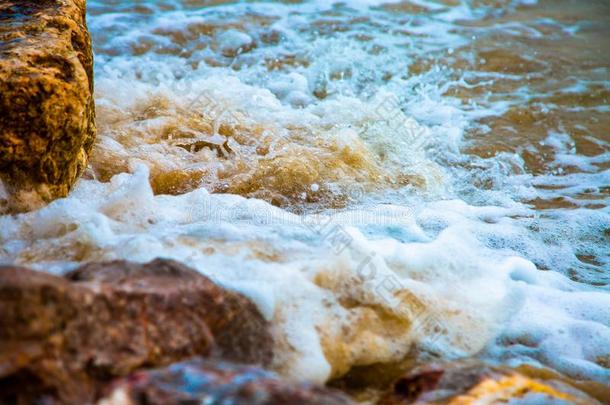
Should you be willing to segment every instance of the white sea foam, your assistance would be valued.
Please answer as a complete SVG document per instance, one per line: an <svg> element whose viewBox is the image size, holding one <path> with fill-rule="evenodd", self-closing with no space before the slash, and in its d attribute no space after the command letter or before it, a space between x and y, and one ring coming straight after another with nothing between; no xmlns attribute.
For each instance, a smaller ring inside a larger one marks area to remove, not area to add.
<svg viewBox="0 0 610 405"><path fill-rule="evenodd" d="M488 349L491 354L510 357L526 355L570 373L601 379L608 373L594 362L596 357L607 355L609 336L607 294L573 282L557 273L538 271L530 261L516 257L510 249L489 248L490 239L501 237L517 241L524 229L508 217L523 214L523 208L475 207L460 201L433 202L409 209L392 206L338 213L323 220L291 214L263 202L230 195L210 195L203 188L180 196L152 196L146 166L138 166L133 174L120 175L107 184L83 179L69 199L58 201L41 210L14 218L4 217L0 237L13 261L57 272L77 266L77 261L121 259L147 261L159 256L180 259L225 286L240 291L257 303L263 314L275 323L278 341L288 343L278 350L277 368L289 376L321 381L349 366L389 361L407 353L411 345L449 357L471 355L485 349L489 342L499 342ZM410 331L408 321L402 333L391 333L385 324L380 331L358 324L371 316L365 308L375 304L408 320L423 306L426 316L442 326L438 336L425 328ZM351 354L338 359L324 353L340 350L332 342L347 342ZM327 234L337 225L348 239L339 246ZM533 249L544 249L544 243L524 240ZM349 298L358 304L345 308L340 300Z"/></svg>

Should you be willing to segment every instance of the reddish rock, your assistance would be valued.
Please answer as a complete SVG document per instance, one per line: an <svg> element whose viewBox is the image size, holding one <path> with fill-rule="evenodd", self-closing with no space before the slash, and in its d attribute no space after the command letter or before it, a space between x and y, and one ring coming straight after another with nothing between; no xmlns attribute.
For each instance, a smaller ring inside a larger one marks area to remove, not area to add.
<svg viewBox="0 0 610 405"><path fill-rule="evenodd" d="M260 368L210 360L196 359L190 361L174 364L164 369L138 372L123 380L115 383L105 399L99 405L160 405L203 404L201 403L244 405L283 404L340 405L353 403L348 397L337 391L313 385L293 384L281 380L275 375Z"/></svg>
<svg viewBox="0 0 610 405"><path fill-rule="evenodd" d="M171 260L158 259L145 265L121 261L86 265L68 274L63 278L19 267L0 267L0 402L12 400L23 403L45 398L63 403L85 403L94 400L105 383L144 367L162 366L198 355L217 356L242 362L266 365L272 360L272 340L268 325L254 305L244 297L221 288L199 273Z"/></svg>
<svg viewBox="0 0 610 405"><path fill-rule="evenodd" d="M378 402L379 405L427 404L462 405L489 404L503 404L513 401L524 404L542 404L546 403L561 404L602 404L590 393L600 389L594 386L589 392L571 384L568 379L550 371L533 369L533 368L517 370L502 366L493 366L477 360L464 360L446 363L430 364L414 369L395 382L391 391Z"/></svg>
<svg viewBox="0 0 610 405"><path fill-rule="evenodd" d="M1 0L0 5L0 179L9 193L8 199L0 195L0 210L19 211L34 208L52 199L65 196L85 168L95 137L95 116L93 94L93 62L90 37L86 25L85 0Z"/></svg>

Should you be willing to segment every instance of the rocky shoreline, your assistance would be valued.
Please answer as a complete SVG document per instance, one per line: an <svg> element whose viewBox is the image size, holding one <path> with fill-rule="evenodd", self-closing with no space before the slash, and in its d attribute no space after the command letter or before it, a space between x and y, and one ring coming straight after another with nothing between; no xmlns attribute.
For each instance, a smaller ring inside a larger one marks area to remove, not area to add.
<svg viewBox="0 0 610 405"><path fill-rule="evenodd" d="M122 261L87 264L61 277L20 267L6 266L0 268L0 403L86 404L99 401L103 404L170 404L197 403L205 399L247 404L343 404L356 403L350 397L335 389L283 380L267 369L271 363L274 345L271 326L262 316L254 304L244 297L220 287L198 272L172 260L158 259L144 265ZM484 400L552 398L573 403L596 403L595 399L556 375L535 374L531 376L506 368L494 367L474 361L429 365L414 369L395 379L391 387L383 387L375 400L382 404L436 403L456 404Z"/></svg>
<svg viewBox="0 0 610 405"><path fill-rule="evenodd" d="M194 356L220 356L227 359L262 365L270 363L272 352L272 340L268 325L253 304L243 297L218 287L204 276L176 262L159 259L145 265L122 262L86 265L62 277L17 267L1 268L0 273L0 317L3 354L0 363L4 375L16 380L35 381L39 392L50 390L63 403L86 403L93 401L103 383L144 367L162 366Z"/></svg>

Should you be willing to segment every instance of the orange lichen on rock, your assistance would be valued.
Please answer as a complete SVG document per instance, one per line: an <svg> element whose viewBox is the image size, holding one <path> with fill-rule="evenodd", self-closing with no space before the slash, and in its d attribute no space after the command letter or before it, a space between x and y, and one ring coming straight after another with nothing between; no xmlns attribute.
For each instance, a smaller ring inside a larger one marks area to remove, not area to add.
<svg viewBox="0 0 610 405"><path fill-rule="evenodd" d="M0 179L7 195L0 196L0 210L21 211L31 209L56 198L66 196L73 184L85 169L95 136L95 115L93 95L93 61L90 38L85 21L85 0L48 0L42 1L26 0L4 0L0 5Z"/></svg>
<svg viewBox="0 0 610 405"><path fill-rule="evenodd" d="M475 386L466 393L458 396L447 403L449 405L466 405L484 403L502 403L512 399L523 398L532 395L539 394L546 398L558 400L572 401L576 400L572 396L557 390L547 385L518 374L511 374L497 379L489 378L484 380Z"/></svg>

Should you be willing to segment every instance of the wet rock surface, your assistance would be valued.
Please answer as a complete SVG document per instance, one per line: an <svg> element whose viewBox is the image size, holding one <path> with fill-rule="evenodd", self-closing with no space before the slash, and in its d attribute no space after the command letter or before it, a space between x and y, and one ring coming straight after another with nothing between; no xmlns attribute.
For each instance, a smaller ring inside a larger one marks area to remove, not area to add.
<svg viewBox="0 0 610 405"><path fill-rule="evenodd" d="M426 404L464 405L469 404L506 404L601 404L608 393L599 383L588 386L581 382L578 387L572 384L574 382L554 372L526 367L519 369L511 369L505 366L495 366L476 360L463 360L446 363L430 364L413 369L397 380L390 391L377 403L381 405Z"/></svg>
<svg viewBox="0 0 610 405"><path fill-rule="evenodd" d="M56 198L66 196L71 187L86 167L95 136L95 115L93 95L93 62L90 39L85 20L86 0L3 0L0 4L0 179L4 185L4 196L0 195L0 212L29 210Z"/></svg>
<svg viewBox="0 0 610 405"><path fill-rule="evenodd" d="M185 362L174 364L166 368L156 370L139 372L114 384L105 399L100 401L100 405L168 405L209 403L214 404L254 405L261 404L305 404L336 405L353 403L348 397L338 391L313 385L303 384L295 384L280 380L275 374L256 367L199 359Z"/></svg>
<svg viewBox="0 0 610 405"><path fill-rule="evenodd" d="M145 265L121 261L86 265L62 277L17 267L0 267L0 402L32 403L46 400L52 403L88 403L98 397L102 388L111 381L139 369L162 366L197 356L210 356L248 363L265 365L271 362L273 344L269 326L252 303L242 296L219 287L196 271L171 260L158 259Z"/></svg>

